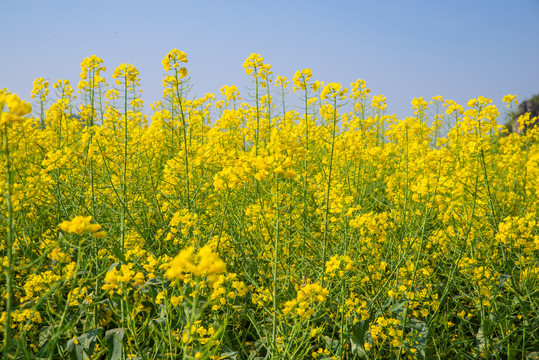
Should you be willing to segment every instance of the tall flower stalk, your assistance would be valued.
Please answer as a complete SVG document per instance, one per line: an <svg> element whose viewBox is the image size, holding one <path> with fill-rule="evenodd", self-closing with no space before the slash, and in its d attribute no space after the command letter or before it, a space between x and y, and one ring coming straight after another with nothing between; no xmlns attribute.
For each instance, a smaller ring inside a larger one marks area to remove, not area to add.
<svg viewBox="0 0 539 360"><path fill-rule="evenodd" d="M4 194L7 217L7 235L5 244L7 261L6 275L6 311L4 327L4 358L9 358L11 343L11 315L14 297L13 286L13 269L14 265L13 258L13 247L15 239L15 224L12 200L13 187L12 168L12 162L10 154L9 139L9 131L19 122L24 119L21 117L31 112L31 105L21 100L20 100L16 94L10 94L0 93L0 125L2 141L2 149L6 181L2 190ZM4 111L4 107L7 107L7 111Z"/></svg>
<svg viewBox="0 0 539 360"><path fill-rule="evenodd" d="M323 88L321 95L321 99L323 100L329 97L329 102L331 105L331 121L328 125L331 138L331 144L329 158L329 165L326 188L325 206L324 217L323 237L322 258L321 260L324 267L322 274L326 273L325 272L325 268L328 244L328 232L330 208L330 199L332 180L333 165L335 150L335 139L337 135L337 123L339 119L337 110L340 105L337 101L341 101L346 99L347 89L342 87L339 83L330 83ZM322 276L322 286L324 285L323 278L323 274Z"/></svg>
<svg viewBox="0 0 539 360"><path fill-rule="evenodd" d="M162 61L164 70L168 73L172 71L172 75L167 75L163 82L165 87L164 92L165 99L169 101L172 117L171 122L175 125L175 119L177 115L181 135L179 136L183 142L184 167L185 171L186 197L186 208L191 211L191 191L189 161L189 147L187 135L189 124L185 107L185 93L189 90L187 77L188 73L187 69L180 64L188 62L186 54L182 51L173 48Z"/></svg>
<svg viewBox="0 0 539 360"><path fill-rule="evenodd" d="M85 123L87 134L86 156L88 160L90 183L92 216L96 218L96 205L94 161L91 150L92 146L94 131L94 125L96 121L97 113L97 101L96 96L98 96L100 88L100 84L103 84L105 80L101 75L102 72L106 71L106 67L102 66L103 60L95 55L84 59L81 64L81 69L80 80L78 84L79 92L83 97L85 101L80 108L80 117Z"/></svg>
<svg viewBox="0 0 539 360"><path fill-rule="evenodd" d="M126 218L128 210L128 196L127 192L128 188L127 180L129 149L129 124L131 115L129 112L130 106L136 106L136 101L137 97L136 88L140 85L139 74L138 70L133 65L125 63L116 68L112 77L116 79L116 85L123 88L122 89L124 103L123 114L123 161L121 169L122 182L121 185L121 199L119 199L121 203L120 234L121 232L121 246L123 249L125 245L126 227Z"/></svg>

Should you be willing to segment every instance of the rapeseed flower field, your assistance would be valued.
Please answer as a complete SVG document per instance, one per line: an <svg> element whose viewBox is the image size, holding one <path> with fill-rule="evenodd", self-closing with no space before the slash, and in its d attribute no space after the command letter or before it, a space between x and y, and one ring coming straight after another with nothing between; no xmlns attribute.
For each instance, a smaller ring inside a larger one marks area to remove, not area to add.
<svg viewBox="0 0 539 360"><path fill-rule="evenodd" d="M191 97L187 54L174 48L164 58L163 99L146 106L142 100L138 69L127 63L115 68L108 84L103 60L94 55L83 60L76 90L67 79L50 84L42 78L35 80L30 104L4 88L0 94L2 213L0 298L2 350L5 359L411 359L490 358L519 359L539 357L539 130L527 114L518 119L527 131L505 136L497 120L501 115L490 99L478 97L463 105L439 96L432 99L415 98L411 104L415 115L402 119L387 113L385 96L373 94L360 78L348 85L315 81L310 69L299 70L291 79L274 75L260 54L251 54L242 66L252 82L250 91L241 94L236 86L222 86L220 96ZM510 95L503 97L510 113L516 113L517 99Z"/></svg>

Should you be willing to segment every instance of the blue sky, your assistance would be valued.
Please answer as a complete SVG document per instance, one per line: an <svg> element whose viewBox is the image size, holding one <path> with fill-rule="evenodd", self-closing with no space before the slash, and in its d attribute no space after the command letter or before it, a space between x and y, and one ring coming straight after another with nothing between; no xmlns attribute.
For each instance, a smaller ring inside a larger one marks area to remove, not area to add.
<svg viewBox="0 0 539 360"><path fill-rule="evenodd" d="M243 71L242 62L252 53L260 53L273 68L274 74L291 78L296 70L311 67L314 81L339 82L346 86L360 77L373 92L387 96L388 111L402 117L410 115L412 98L440 95L463 104L470 98L480 96L491 97L503 114L502 97L510 92L523 100L539 92L539 20L539 0L464 0L442 1L429 0L325 1L233 1L154 1L92 0L10 1L0 0L1 14L2 54L0 58L0 86L29 99L34 78L43 77L52 82L62 78L77 84L82 58L94 54L104 59L108 78L120 63L132 63L140 72L144 99L147 105L161 98L162 58L173 48L185 51L189 60L188 69L192 79L192 96L202 96L209 91L218 95L221 85L237 85L244 96L248 93L249 78Z"/></svg>

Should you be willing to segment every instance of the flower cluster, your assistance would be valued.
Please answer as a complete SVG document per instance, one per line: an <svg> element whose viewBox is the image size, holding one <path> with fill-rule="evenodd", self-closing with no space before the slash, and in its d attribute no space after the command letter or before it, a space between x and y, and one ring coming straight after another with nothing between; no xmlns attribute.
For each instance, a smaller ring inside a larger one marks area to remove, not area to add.
<svg viewBox="0 0 539 360"><path fill-rule="evenodd" d="M293 82L295 86L293 90L295 92L297 89L306 90L307 85L310 80L312 76L312 72L311 69L304 69L300 71L296 71L296 72L293 78Z"/></svg>
<svg viewBox="0 0 539 360"><path fill-rule="evenodd" d="M142 272L135 272L133 269L133 263L121 265L119 269L115 267L107 272L104 279L105 283L101 288L111 294L116 290L120 295L122 292L122 284L126 285L129 284L134 287L138 286L144 283L145 277Z"/></svg>
<svg viewBox="0 0 539 360"><path fill-rule="evenodd" d="M39 96L39 100L44 102L46 98L49 94L49 90L48 88L49 84L50 83L43 78L36 78L34 81L33 88L31 92L31 99L35 98Z"/></svg>
<svg viewBox="0 0 539 360"><path fill-rule="evenodd" d="M329 290L325 288L319 283L307 283L297 291L297 295L295 299L285 302L283 310L284 314L290 314L292 311L302 318L307 319L311 317L314 314L317 304L325 302L329 294Z"/></svg>
<svg viewBox="0 0 539 360"><path fill-rule="evenodd" d="M176 69L180 68L180 62L181 63L188 63L187 56L184 51L180 51L177 49L173 49L163 58L162 63L164 70L167 71L171 70L172 68ZM185 72L185 76L187 74L186 70L181 71L183 70L180 69L180 72Z"/></svg>
<svg viewBox="0 0 539 360"><path fill-rule="evenodd" d="M348 89L344 88L343 88L341 84L332 82L332 83L327 84L322 90L321 95L320 94L321 99L326 99L327 97L334 98L339 99L337 100L342 100L346 99L345 93L346 95Z"/></svg>
<svg viewBox="0 0 539 360"><path fill-rule="evenodd" d="M220 259L218 254L212 251L212 250L209 246L201 247L196 254L194 251L194 247L189 247L181 251L173 260L168 263L168 268L166 272L166 277L173 279L184 280L186 275L189 274L199 278L206 277L211 284L218 280L218 275L226 270L226 266L223 260Z"/></svg>
<svg viewBox="0 0 539 360"><path fill-rule="evenodd" d="M86 233L91 233L95 237L99 238L103 238L106 236L106 232L102 231L98 231L102 228L100 224L91 224L92 216L77 216L71 220L64 221L59 225L60 229L68 233L74 233L80 235Z"/></svg>
<svg viewBox="0 0 539 360"><path fill-rule="evenodd" d="M17 122L22 120L22 116L26 115L32 111L31 105L18 97L17 94L12 94L0 93L0 126L6 124ZM5 105L9 111L3 111Z"/></svg>
<svg viewBox="0 0 539 360"><path fill-rule="evenodd" d="M125 80L126 87L130 87L139 85L139 73L137 69L133 65L129 64L123 63L115 69L112 78L116 79L116 85L121 85L121 81L120 78Z"/></svg>
<svg viewBox="0 0 539 360"><path fill-rule="evenodd" d="M260 54L252 53L245 61L243 65L244 68L247 75L252 75L253 73L253 77L257 77L260 70L264 65L263 63L264 59Z"/></svg>
<svg viewBox="0 0 539 360"><path fill-rule="evenodd" d="M81 68L80 79L81 79L78 84L79 94L81 90L89 90L95 86L100 83L104 83L105 81L104 77L101 76L101 73L106 71L106 67L101 65L105 62L103 60L95 55L85 58L82 62L80 68Z"/></svg>

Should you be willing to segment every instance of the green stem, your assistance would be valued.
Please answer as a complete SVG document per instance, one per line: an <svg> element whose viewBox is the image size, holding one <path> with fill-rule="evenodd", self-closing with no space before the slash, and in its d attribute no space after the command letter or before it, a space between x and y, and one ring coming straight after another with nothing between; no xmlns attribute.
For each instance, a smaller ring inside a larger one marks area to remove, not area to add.
<svg viewBox="0 0 539 360"><path fill-rule="evenodd" d="M277 353L277 314L277 266L278 262L279 230L279 176L280 175L276 174L276 216L275 233L274 250L273 273L273 311L272 332L273 350Z"/></svg>
<svg viewBox="0 0 539 360"><path fill-rule="evenodd" d="M254 70L255 72L255 95L256 111L257 129L256 127L255 142L256 147L255 150L255 155L258 156L259 145L260 115L259 102L258 81L258 74L256 66Z"/></svg>
<svg viewBox="0 0 539 360"><path fill-rule="evenodd" d="M121 248L123 249L125 245L125 241L126 229L125 224L126 212L127 200L126 202L127 186L127 167L128 145L128 114L127 110L128 106L128 79L126 74L124 77L124 152L122 180L122 202L123 204L121 214L121 221L120 225L121 229Z"/></svg>
<svg viewBox="0 0 539 360"><path fill-rule="evenodd" d="M191 210L190 191L189 168L189 162L187 136L187 123L185 117L183 106L182 96L182 92L179 85L180 84L179 79L178 69L175 67L176 87L176 93L178 101L182 123L182 131L184 146L184 157L185 167L186 187L187 203L187 207L189 211Z"/></svg>
<svg viewBox="0 0 539 360"><path fill-rule="evenodd" d="M336 96L333 99L333 128L331 136L331 149L329 163L328 179L327 183L326 198L326 206L324 218L324 231L323 238L322 261L322 275L321 286L324 287L324 277L325 269L328 238L328 222L330 206L330 199L331 181L333 166L333 162L335 142L336 131L337 117L337 111Z"/></svg>
<svg viewBox="0 0 539 360"><path fill-rule="evenodd" d="M498 231L498 224L494 206L493 199L490 188L490 184L489 184L487 172L485 158L483 149L481 147L481 159L484 178L485 183L491 211L491 215L493 220L494 230L496 234Z"/></svg>
<svg viewBox="0 0 539 360"><path fill-rule="evenodd" d="M306 244L307 220L308 211L307 196L308 178L307 173L308 165L307 167L309 152L309 139L308 116L308 91L306 86L304 97L304 105L305 127L305 159L303 159L303 193L303 209L302 218L303 222L302 231L302 248L303 256L305 259L306 251Z"/></svg>
<svg viewBox="0 0 539 360"><path fill-rule="evenodd" d="M90 136L88 141L88 145L86 149L86 156L88 157L90 154L90 150L93 138L94 113L95 93L95 69L89 73L90 80L91 78L90 85L91 86L90 93L90 117L87 123L87 130ZM95 208L95 190L94 179L93 160L90 156L89 163L90 161L90 181L91 199L92 215L95 220L96 215Z"/></svg>
<svg viewBox="0 0 539 360"><path fill-rule="evenodd" d="M60 337L65 334L66 330L69 330L71 326L68 324L64 326L68 313L71 296L67 297L64 308L60 319L56 326L57 331L53 334L50 340L51 344L52 344L51 348L56 347L57 342ZM69 290L68 294L72 294L74 288L75 288L77 276L81 267L82 257L84 253L82 246L84 239L84 235L80 235L76 235L80 238L79 239L77 250L77 259L74 272L70 282ZM48 359L52 359L54 353L52 350L49 354Z"/></svg>
<svg viewBox="0 0 539 360"><path fill-rule="evenodd" d="M7 358L9 354L9 348L11 337L10 331L11 327L11 318L13 290L13 256L14 230L14 225L13 212L11 200L12 187L11 170L11 165L8 141L8 128L6 123L4 126L3 136L5 160L5 169L7 190L4 194L6 205L6 209L8 214L6 247L8 263L6 273L6 317L4 327L4 358ZM2 109L0 109L0 117L2 114Z"/></svg>
<svg viewBox="0 0 539 360"><path fill-rule="evenodd" d="M267 101L268 111L267 109L268 115L268 123L267 136L266 143L269 144L271 139L271 103L270 88L270 84L269 77L267 77L266 80L266 87L267 91L266 93L267 97Z"/></svg>

